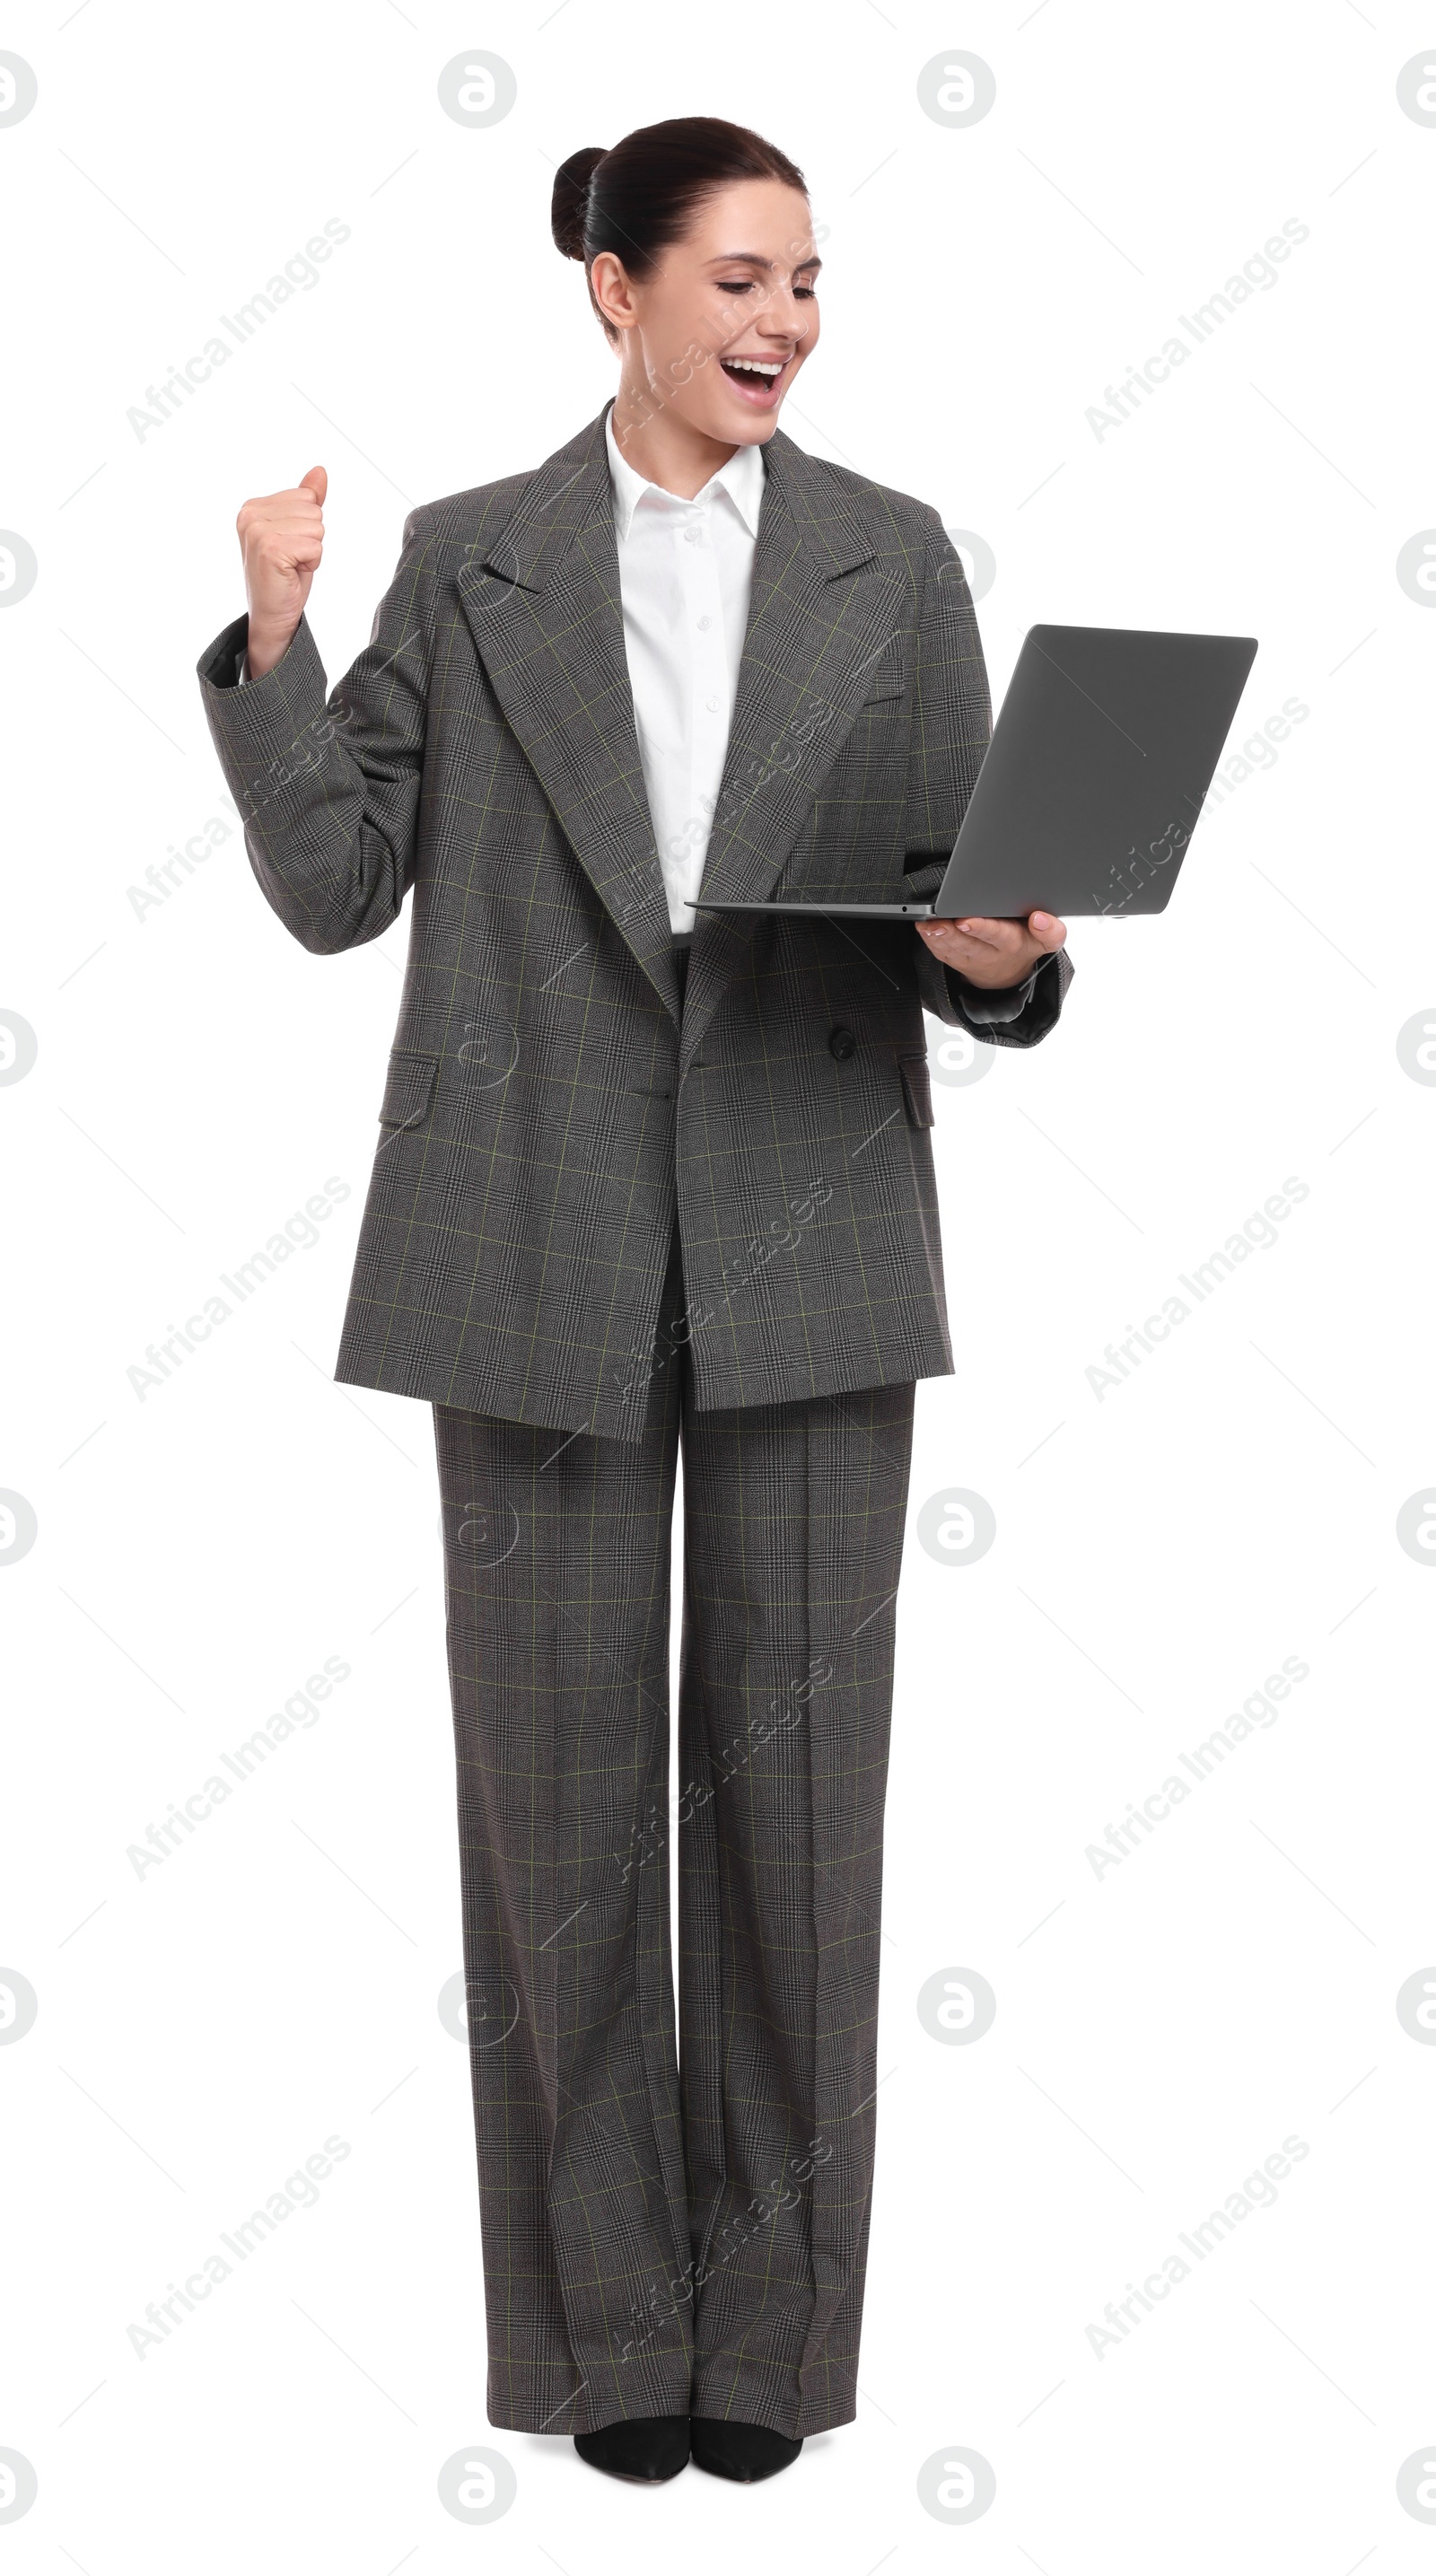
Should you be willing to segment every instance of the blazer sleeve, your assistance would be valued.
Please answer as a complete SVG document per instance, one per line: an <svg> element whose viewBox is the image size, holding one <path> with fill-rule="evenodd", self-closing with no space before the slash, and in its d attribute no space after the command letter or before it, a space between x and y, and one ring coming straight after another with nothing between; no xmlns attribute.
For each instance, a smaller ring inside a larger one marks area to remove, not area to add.
<svg viewBox="0 0 1436 2576"><path fill-rule="evenodd" d="M919 898L936 894L991 733L990 695L976 617L962 563L934 510L922 505L921 591L905 816L905 875ZM945 966L917 938L919 987L924 1007L934 1016L994 1045L1033 1046L1055 1025L1075 969L1065 947L1047 957L1022 986L1000 994L988 992ZM986 1006L1000 1004L1010 1016L999 1017Z"/></svg>
<svg viewBox="0 0 1436 2576"><path fill-rule="evenodd" d="M242 821L252 869L269 903L292 935L314 953L336 953L381 935L398 918L413 875L428 689L428 602L434 546L431 510L410 512L397 571L375 615L370 643L327 697L324 671L306 615L276 666L239 686L238 665L247 645L247 615L227 626L202 653L197 668L210 733Z"/></svg>

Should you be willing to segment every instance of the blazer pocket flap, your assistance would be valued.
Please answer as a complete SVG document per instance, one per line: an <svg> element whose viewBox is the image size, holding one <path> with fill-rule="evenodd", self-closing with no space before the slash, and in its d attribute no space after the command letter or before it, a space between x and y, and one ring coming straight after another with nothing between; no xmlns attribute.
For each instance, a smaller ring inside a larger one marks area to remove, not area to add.
<svg viewBox="0 0 1436 2576"><path fill-rule="evenodd" d="M901 1055L899 1061L908 1120L913 1127L920 1129L932 1128L935 1123L928 1056L924 1053Z"/></svg>
<svg viewBox="0 0 1436 2576"><path fill-rule="evenodd" d="M387 1078L379 1118L380 1125L398 1128L417 1126L428 1114L437 1071L438 1058L434 1055L396 1050L390 1054Z"/></svg>

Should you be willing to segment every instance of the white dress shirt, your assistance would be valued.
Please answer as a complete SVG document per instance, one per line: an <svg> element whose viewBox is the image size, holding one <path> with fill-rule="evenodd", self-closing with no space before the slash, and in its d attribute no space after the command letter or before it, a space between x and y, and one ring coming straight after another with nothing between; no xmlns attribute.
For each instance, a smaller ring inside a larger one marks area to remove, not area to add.
<svg viewBox="0 0 1436 2576"><path fill-rule="evenodd" d="M727 745L747 624L764 474L761 448L741 445L693 499L686 500L645 479L624 459L614 435L611 410L604 423L611 476L625 646L643 777L674 932L692 933L696 918L687 903L699 890Z"/></svg>

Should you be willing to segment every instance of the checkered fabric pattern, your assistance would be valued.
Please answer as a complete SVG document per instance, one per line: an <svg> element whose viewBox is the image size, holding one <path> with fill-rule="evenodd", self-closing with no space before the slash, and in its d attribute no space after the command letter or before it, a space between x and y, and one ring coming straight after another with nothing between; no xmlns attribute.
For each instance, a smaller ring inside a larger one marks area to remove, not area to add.
<svg viewBox="0 0 1436 2576"><path fill-rule="evenodd" d="M493 2424L530 2431L578 2433L624 2417L696 2411L804 2435L853 2418L874 2150L880 1877L895 1618L911 1441L912 1383L747 1409L696 1406L676 1241L637 1439L573 1438L453 1408L434 1409L446 1543L449 1654L458 1763L460 1850ZM670 1523L681 1428L686 1566L680 1696L680 1779L668 1781ZM668 1858L675 1833L679 1858L681 2075L670 1960Z"/></svg>
<svg viewBox="0 0 1436 2576"><path fill-rule="evenodd" d="M307 618L272 671L237 688L245 619L215 638L198 665L206 712L259 883L284 924L311 951L337 952L384 932L413 892L408 964L336 1372L339 1379L559 1430L642 1438L635 1388L653 1344L675 1219L692 1308L691 1370L698 1409L759 1406L951 1372L922 1007L991 1045L1032 1045L1054 1025L1073 970L1064 950L1043 963L1020 1015L996 1026L966 1016L959 987L907 926L697 919L683 1014L627 679L603 415L534 471L415 509L369 645L330 695ZM749 622L703 892L733 899L784 893L871 900L931 892L954 839L991 723L981 649L962 566L931 508L803 452L779 431L768 442Z"/></svg>

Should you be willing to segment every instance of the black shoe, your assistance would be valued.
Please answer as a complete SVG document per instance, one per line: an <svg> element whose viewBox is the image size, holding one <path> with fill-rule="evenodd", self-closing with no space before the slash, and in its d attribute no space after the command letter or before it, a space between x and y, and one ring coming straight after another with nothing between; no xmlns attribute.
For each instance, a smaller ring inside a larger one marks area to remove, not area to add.
<svg viewBox="0 0 1436 2576"><path fill-rule="evenodd" d="M686 2414L618 2420L591 2433L574 2435L575 2448L584 2461L612 2476L643 2484L669 2481L687 2465L690 2447L689 2420Z"/></svg>
<svg viewBox="0 0 1436 2576"><path fill-rule="evenodd" d="M711 2473L738 2482L757 2482L793 2464L802 2448L802 2438L788 2438L766 2426L725 2420L693 2417L691 2425L691 2454L694 2464Z"/></svg>

